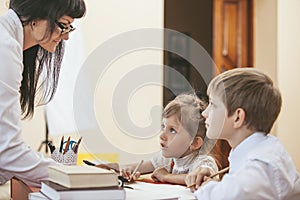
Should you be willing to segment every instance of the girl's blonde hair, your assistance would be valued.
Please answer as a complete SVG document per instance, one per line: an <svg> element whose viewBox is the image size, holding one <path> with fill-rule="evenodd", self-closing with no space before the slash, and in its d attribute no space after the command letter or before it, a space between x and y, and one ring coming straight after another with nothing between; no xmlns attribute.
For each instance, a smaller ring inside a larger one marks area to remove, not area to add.
<svg viewBox="0 0 300 200"><path fill-rule="evenodd" d="M199 99L196 94L179 94L175 99L168 103L164 110L162 114L163 118L167 118L173 115L177 115L177 118L192 137L199 136L204 140L204 139L206 135L206 129L203 116L200 114L204 111L208 104L203 100Z"/></svg>

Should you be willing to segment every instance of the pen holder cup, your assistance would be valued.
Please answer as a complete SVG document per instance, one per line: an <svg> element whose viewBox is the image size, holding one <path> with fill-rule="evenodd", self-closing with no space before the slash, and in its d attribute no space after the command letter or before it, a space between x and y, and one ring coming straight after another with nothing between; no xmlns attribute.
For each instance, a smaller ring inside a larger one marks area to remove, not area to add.
<svg viewBox="0 0 300 200"><path fill-rule="evenodd" d="M72 149L69 150L64 154L60 152L56 149L55 149L51 155L51 158L56 161L56 162L61 163L65 165L75 165L77 164L77 160L78 156Z"/></svg>

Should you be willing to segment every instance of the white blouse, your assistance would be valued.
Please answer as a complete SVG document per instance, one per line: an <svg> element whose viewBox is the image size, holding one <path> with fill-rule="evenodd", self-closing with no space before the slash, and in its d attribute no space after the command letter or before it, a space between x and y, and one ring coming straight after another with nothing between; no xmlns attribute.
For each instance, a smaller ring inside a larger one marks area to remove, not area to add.
<svg viewBox="0 0 300 200"><path fill-rule="evenodd" d="M21 22L16 14L13 10L9 10L8 12L0 17L0 88L0 184L3 184L14 176L18 177L28 184L34 186L39 186L42 179L47 179L48 175L47 169L49 165L56 164L53 160L44 158L42 154L36 152L23 142L21 135L22 128L21 123L20 88L22 79L23 63L23 28Z"/></svg>
<svg viewBox="0 0 300 200"><path fill-rule="evenodd" d="M154 156L151 160L151 162L154 168L163 167L170 173L175 174L187 174L190 172L194 171L199 167L206 167L208 168L214 173L218 171L218 168L215 161L211 156L198 154L196 155L192 153L184 157L180 158L165 158L160 152Z"/></svg>
<svg viewBox="0 0 300 200"><path fill-rule="evenodd" d="M246 199L257 200L267 199L274 200L284 200L282 199L293 200L300 200L300 177L291 158L277 138L271 135L267 135L258 132L253 134L240 143L235 149L231 151L229 158L230 164L230 172L224 176L221 182L211 181L202 187L201 187L194 193L197 198L203 200L219 200L217 199L232 200Z"/></svg>

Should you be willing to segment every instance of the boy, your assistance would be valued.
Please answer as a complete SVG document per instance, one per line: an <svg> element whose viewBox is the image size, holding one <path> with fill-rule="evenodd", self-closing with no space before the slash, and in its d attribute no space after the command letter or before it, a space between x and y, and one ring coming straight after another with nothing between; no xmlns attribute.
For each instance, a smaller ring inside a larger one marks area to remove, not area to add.
<svg viewBox="0 0 300 200"><path fill-rule="evenodd" d="M291 158L277 139L273 135L268 135L280 111L282 101L280 92L274 87L271 79L264 74L252 68L237 68L223 73L214 78L209 85L208 89L208 93L210 100L209 106L203 111L202 115L206 118L205 122L207 129L207 137L211 139L222 139L227 140L232 148L229 156L230 168L229 173L225 175L220 182L212 181L207 177L212 173L200 167L197 172L191 174L186 177L186 184L189 185L196 183L196 190L202 182L202 186L195 193L198 199L264 199L300 199L300 178L298 173Z"/></svg>

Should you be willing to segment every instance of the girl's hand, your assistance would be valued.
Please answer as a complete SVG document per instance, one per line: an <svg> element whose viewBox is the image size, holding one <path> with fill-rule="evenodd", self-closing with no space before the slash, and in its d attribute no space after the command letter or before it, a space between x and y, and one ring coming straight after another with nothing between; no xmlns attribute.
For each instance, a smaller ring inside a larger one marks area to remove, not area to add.
<svg viewBox="0 0 300 200"><path fill-rule="evenodd" d="M121 175L125 178L129 180L131 179L133 181L137 180L140 176L141 174L140 172L136 172L134 176L132 176L133 170L131 167L127 167L129 168L125 168L121 170Z"/></svg>
<svg viewBox="0 0 300 200"><path fill-rule="evenodd" d="M170 173L163 167L162 167L155 169L153 172L151 177L154 181L159 182L166 182L166 175L167 177Z"/></svg>

